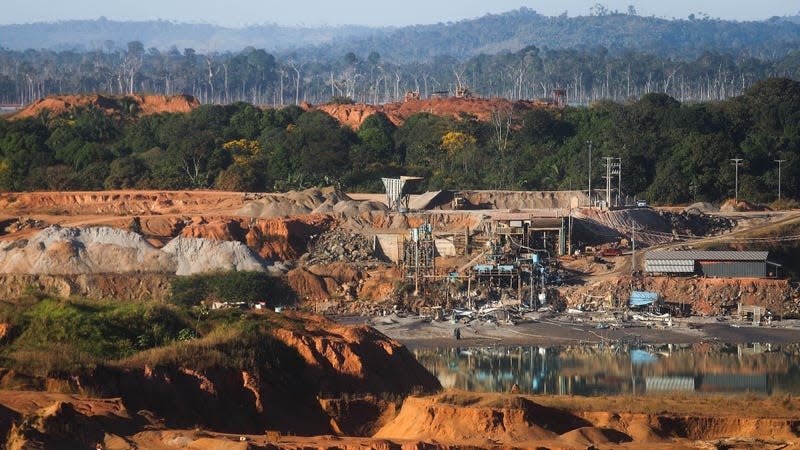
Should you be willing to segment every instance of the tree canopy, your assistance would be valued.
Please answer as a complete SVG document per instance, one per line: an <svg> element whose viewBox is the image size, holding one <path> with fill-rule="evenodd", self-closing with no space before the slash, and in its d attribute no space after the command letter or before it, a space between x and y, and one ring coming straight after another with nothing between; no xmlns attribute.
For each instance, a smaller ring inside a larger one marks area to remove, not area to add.
<svg viewBox="0 0 800 450"><path fill-rule="evenodd" d="M621 157L623 172L622 193L660 203L681 203L724 200L733 196L733 158L745 159L740 172L739 197L755 201L774 201L778 181L776 160L782 160L782 196L797 199L800 187L800 83L786 78L770 78L756 83L741 95L722 102L683 103L665 94L649 94L633 102L598 101L586 107L567 107L555 110L539 109L505 116L499 113L486 123L467 115L455 118L426 113L415 114L397 128L382 114L371 115L356 132L320 110L306 111L295 106L263 109L251 104L205 105L185 114L172 113L142 116L109 115L92 108L76 108L64 114L17 119L0 118L0 188L4 191L58 189L149 188L165 189L204 188L257 191L336 185L349 190L380 190L380 177L403 174L425 176L422 189L521 189L534 190L577 189L588 185L588 140L594 144L592 176L597 186L603 174L602 157Z"/></svg>

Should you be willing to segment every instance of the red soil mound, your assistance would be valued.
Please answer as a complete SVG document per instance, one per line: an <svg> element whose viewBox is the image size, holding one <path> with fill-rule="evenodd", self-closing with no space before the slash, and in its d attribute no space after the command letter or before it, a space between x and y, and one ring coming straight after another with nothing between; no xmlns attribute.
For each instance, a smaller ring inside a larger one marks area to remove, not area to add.
<svg viewBox="0 0 800 450"><path fill-rule="evenodd" d="M438 380L421 366L407 349L395 340L389 338L373 328L364 325L352 326L340 326L323 319L316 321L311 316L302 316L306 322L303 330L280 329L275 331L275 336L288 346L294 348L307 364L304 375L307 379L316 380L316 392L352 392L357 393L408 392L414 388L429 392L441 388Z"/></svg>
<svg viewBox="0 0 800 450"><path fill-rule="evenodd" d="M292 324L291 328L281 328L273 331L276 341L266 351L298 355L299 359L287 356L283 364L272 365L281 359L267 355L264 363L246 370L215 364L203 369L173 362L171 352L146 354L141 360L129 360L122 366L101 366L76 374L63 374L58 378L27 377L0 368L0 416L0 435L6 436L12 423L28 415L65 417L64 424L90 429L85 416L100 414L121 416L101 427L108 433L114 433L123 425L134 425L126 414L136 412L139 427L146 416L151 416L163 426L179 428L200 427L228 433L262 433L266 429L295 434L329 434L338 430L365 434L374 430L376 421L385 422L395 407L389 401L379 400L383 394L402 395L413 390L430 391L441 388L438 381L422 367L405 347L368 326L340 326L321 318L287 312L280 317ZM83 402L82 397L50 394L44 392L15 394L5 390L9 386L27 389L47 389L87 393L112 399L101 410L93 406L98 400ZM20 446L11 448L87 448L104 439L101 431L97 436L76 436L80 443L66 446L32 447ZM36 413L38 409L58 401L74 408L79 414ZM35 438L63 439L63 427L38 427ZM29 440L32 435L21 429L18 438ZM345 394L360 394L358 401L349 401Z"/></svg>
<svg viewBox="0 0 800 450"><path fill-rule="evenodd" d="M410 397L406 399L397 417L377 432L373 437L388 439L407 439L476 445L529 444L558 440L560 435L568 436L576 432L588 442L608 443L627 440L616 436L622 434L611 430L601 430L591 427L590 423L568 413L539 405L523 397L452 392L433 397L420 398Z"/></svg>
<svg viewBox="0 0 800 450"><path fill-rule="evenodd" d="M172 228L161 226L164 230L174 233L164 237L172 237L178 235L185 237L201 238L224 241L239 241L244 243L265 260L295 260L306 251L306 246L309 236L322 233L335 226L335 219L326 215L301 215L288 218L255 219L236 217L213 217L199 216L183 219Z"/></svg>
<svg viewBox="0 0 800 450"><path fill-rule="evenodd" d="M733 199L728 199L720 206L720 211L727 212L736 212L759 211L764 211L770 209L762 205L758 205L747 201L741 200L737 201Z"/></svg>
<svg viewBox="0 0 800 450"><path fill-rule="evenodd" d="M58 115L69 111L77 107L92 107L103 110L109 114L126 114L133 113L139 115L180 112L185 113L201 105L195 98L187 95L166 96L156 95L138 95L110 96L95 94L97 95L78 95L54 96L39 100L13 116L17 118L35 117L47 110L51 114Z"/></svg>
<svg viewBox="0 0 800 450"><path fill-rule="evenodd" d="M357 104L329 104L313 106L306 103L300 106L307 110L316 109L324 111L342 123L357 129L366 118L377 112L382 112L396 125L401 125L407 118L416 113L425 112L458 118L465 113L483 121L491 120L491 114L497 111L521 112L536 108L559 108L555 104L539 101L514 101L498 98L458 98L452 97L417 100L379 105ZM125 114L146 115L162 113L186 113L201 105L198 100L188 95L163 96L159 95L135 95L113 96L96 94L92 95L75 95L53 96L38 101L12 116L18 118L36 117L45 111L58 115L69 111L77 107L92 107L103 110L109 114Z"/></svg>
<svg viewBox="0 0 800 450"><path fill-rule="evenodd" d="M517 113L537 108L558 108L554 104L538 101L513 101L497 98L486 99L482 98L437 98L435 99L417 100L399 103L390 103L383 105L353 104L330 104L314 106L313 108L324 111L342 123L357 129L367 117L377 112L382 112L396 125L401 125L411 115L422 112L429 112L433 114L458 118L463 114L475 116L479 120L486 121L490 120L493 113L497 111L505 111Z"/></svg>

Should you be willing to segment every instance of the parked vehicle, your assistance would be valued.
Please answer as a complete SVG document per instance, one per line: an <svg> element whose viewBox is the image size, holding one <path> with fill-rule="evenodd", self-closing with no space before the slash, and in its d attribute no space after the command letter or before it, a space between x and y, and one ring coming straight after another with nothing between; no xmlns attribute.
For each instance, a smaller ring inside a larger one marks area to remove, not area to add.
<svg viewBox="0 0 800 450"><path fill-rule="evenodd" d="M622 255L622 250L618 248L603 248L600 252L600 256L605 257L614 256L618 256Z"/></svg>

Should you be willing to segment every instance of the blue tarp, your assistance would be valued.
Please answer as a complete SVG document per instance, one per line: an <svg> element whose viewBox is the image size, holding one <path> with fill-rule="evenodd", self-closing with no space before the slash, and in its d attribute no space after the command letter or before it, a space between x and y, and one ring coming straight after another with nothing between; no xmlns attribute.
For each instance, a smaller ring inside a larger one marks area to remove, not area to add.
<svg viewBox="0 0 800 450"><path fill-rule="evenodd" d="M658 357L651 353L647 351L639 349L635 349L630 352L631 362L634 365L642 365L651 364L657 361Z"/></svg>
<svg viewBox="0 0 800 450"><path fill-rule="evenodd" d="M653 304L657 301L658 297L658 293L654 292L642 291L632 291L629 302L630 306L644 306Z"/></svg>

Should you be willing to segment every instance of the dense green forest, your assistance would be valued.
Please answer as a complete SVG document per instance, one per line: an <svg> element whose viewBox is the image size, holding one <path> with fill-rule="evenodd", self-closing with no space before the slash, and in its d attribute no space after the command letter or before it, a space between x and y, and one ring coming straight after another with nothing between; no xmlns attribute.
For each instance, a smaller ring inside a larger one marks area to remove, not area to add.
<svg viewBox="0 0 800 450"><path fill-rule="evenodd" d="M782 17L760 22L736 22L694 17L675 21L597 9L594 15L583 17L546 17L527 9L452 23L388 29L343 28L286 30L272 25L231 31L208 25L173 24L169 22L115 22L107 20L0 26L0 104L27 104L49 95L83 93L191 94L204 103L226 104L238 101L283 106L303 102L324 103L340 95L365 103L399 102L407 91L417 91L423 99L438 91L452 92L465 85L477 96L533 99L550 97L553 89L567 89L569 104L582 105L601 99L625 102L648 93L665 93L682 102L722 100L739 95L756 80L772 77L800 78L800 25Z"/></svg>
<svg viewBox="0 0 800 450"><path fill-rule="evenodd" d="M262 109L246 103L204 105L187 114L164 114L147 116L121 115L111 116L95 109L76 109L60 117L45 113L29 119L0 119L0 189L5 191L134 188L174 189L199 188L250 191L281 190L333 184L347 190L381 191L379 177L404 174L425 176L425 188L554 190L583 188L587 184L588 160L587 141L593 141L593 178L598 185L604 170L598 162L606 156L623 158L622 193L664 203L686 203L700 200L719 201L733 196L734 168L729 158L744 158L739 174L739 197L754 201L773 201L778 188L776 159L783 159L782 190L785 197L797 198L800 191L800 83L782 77L756 82L741 95L725 101L683 104L666 94L647 94L632 102L599 101L584 107L567 107L558 111L532 110L516 116L499 110L488 123L465 115L458 120L420 112L397 128L382 114L371 115L357 131L344 127L322 111L306 111L296 106Z"/></svg>

